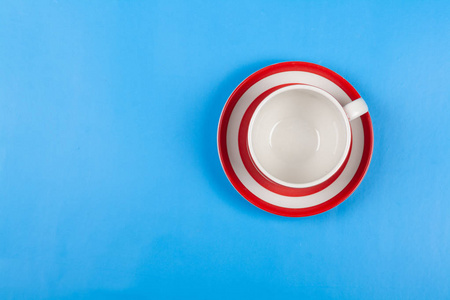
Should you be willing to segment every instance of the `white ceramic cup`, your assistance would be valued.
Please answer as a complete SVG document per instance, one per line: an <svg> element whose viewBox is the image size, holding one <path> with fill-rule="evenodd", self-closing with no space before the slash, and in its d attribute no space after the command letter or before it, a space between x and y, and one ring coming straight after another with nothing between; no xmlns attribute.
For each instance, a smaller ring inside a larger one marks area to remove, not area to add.
<svg viewBox="0 0 450 300"><path fill-rule="evenodd" d="M321 89L310 85L294 84L282 87L269 94L257 107L251 119L248 132L248 142L250 155L257 168L269 179L284 186L295 188L308 188L319 185L324 185L335 174L344 167L351 148L351 125L350 121L368 112L367 105L361 97L344 106L339 103L333 96Z"/></svg>

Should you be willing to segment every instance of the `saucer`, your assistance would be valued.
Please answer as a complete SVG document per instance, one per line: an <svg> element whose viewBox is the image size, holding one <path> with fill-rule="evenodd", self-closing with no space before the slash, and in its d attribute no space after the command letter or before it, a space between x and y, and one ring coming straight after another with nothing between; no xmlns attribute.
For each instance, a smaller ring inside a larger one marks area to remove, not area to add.
<svg viewBox="0 0 450 300"><path fill-rule="evenodd" d="M307 84L321 88L336 98L340 104L344 105L360 97L357 91L344 79L333 71L315 64L303 62L283 62L266 67L254 73L244 80L232 93L225 105L220 118L218 130L218 151L222 166L230 182L243 197L256 206L268 212L283 216L300 217L318 214L335 207L349 197L361 182L369 166L373 148L373 131L369 112L359 118L351 121L353 145L346 166L333 182L325 188L305 194L299 194L269 183L267 179L261 176L257 169L252 165L248 163L248 158L240 148L239 137L242 125L248 116L244 117L252 104L262 94L280 85L291 84Z"/></svg>

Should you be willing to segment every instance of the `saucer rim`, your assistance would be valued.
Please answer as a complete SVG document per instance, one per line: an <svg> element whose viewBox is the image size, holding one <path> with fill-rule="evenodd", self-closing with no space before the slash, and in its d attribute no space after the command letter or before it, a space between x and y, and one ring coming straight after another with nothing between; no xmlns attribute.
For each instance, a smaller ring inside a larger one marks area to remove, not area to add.
<svg viewBox="0 0 450 300"><path fill-rule="evenodd" d="M364 177L369 167L373 151L373 129L370 114L367 113L361 117L364 139L364 146L362 155L357 170L346 186L336 195L320 204L312 206L300 208L291 208L279 206L269 203L250 192L237 176L234 171L228 156L227 143L226 138L230 115L236 105L242 96L252 85L268 76L280 73L292 71L298 71L307 72L321 76L331 81L344 91L352 101L361 97L354 87L340 75L331 70L319 65L313 63L296 61L289 61L274 64L263 68L253 73L240 83L234 90L225 104L220 116L217 134L217 142L219 158L223 169L229 181L240 194L249 202L261 209L274 214L289 217L302 217L315 215L330 210L344 201L350 196L359 185Z"/></svg>

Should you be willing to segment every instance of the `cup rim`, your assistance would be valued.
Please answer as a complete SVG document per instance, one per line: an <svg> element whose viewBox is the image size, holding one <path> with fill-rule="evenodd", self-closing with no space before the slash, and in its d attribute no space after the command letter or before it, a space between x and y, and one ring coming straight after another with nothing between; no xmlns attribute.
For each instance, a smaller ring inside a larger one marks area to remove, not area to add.
<svg viewBox="0 0 450 300"><path fill-rule="evenodd" d="M313 187L325 182L338 172L345 162L350 152L352 135L351 132L350 122L341 104L330 94L322 89L312 85L304 84L293 84L287 86L281 87L271 93L262 101L258 105L253 113L249 124L247 136L249 154L255 166L264 176L278 184L288 187L299 189ZM253 147L252 138L252 134L256 117L259 113L263 106L276 96L284 92L291 90L308 90L319 93L333 103L340 113L340 116L343 118L346 130L346 143L344 151L339 160L332 170L323 176L315 180L304 183L293 183L282 180L269 173L261 164L257 158Z"/></svg>

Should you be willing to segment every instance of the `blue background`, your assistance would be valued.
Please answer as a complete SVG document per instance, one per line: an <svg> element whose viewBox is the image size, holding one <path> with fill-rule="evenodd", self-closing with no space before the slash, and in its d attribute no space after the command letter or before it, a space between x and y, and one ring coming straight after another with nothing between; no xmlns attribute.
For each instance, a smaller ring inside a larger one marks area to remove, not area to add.
<svg viewBox="0 0 450 300"><path fill-rule="evenodd" d="M13 1L0 1L0 299L75 298L183 298L268 298L415 299L445 299L450 297L450 133L450 42L449 1L329 1L50 1ZM216 149L216 131L220 112L230 92L249 74L269 64L290 60L310 61L333 69L352 83L369 104L374 127L375 145L372 163L363 183L349 199L336 208L318 216L294 219L271 215L249 204L234 190L221 169Z"/></svg>

